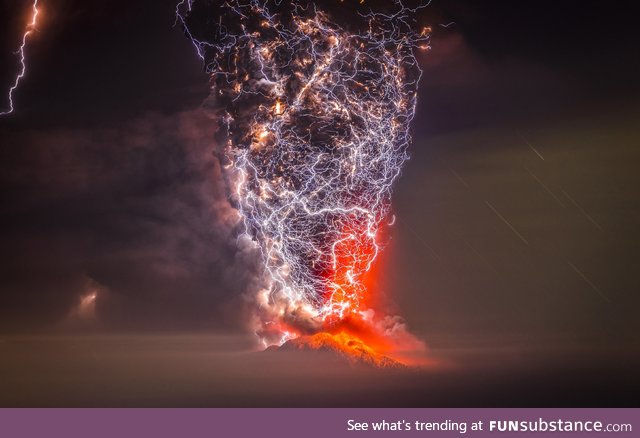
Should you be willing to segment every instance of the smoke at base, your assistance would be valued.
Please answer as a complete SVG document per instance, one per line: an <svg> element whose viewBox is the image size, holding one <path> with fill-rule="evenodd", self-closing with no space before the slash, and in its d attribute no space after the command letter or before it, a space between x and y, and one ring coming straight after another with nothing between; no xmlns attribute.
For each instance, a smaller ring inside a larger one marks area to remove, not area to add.
<svg viewBox="0 0 640 438"><path fill-rule="evenodd" d="M243 219L245 236L259 248L264 269L263 288L255 293L253 328L265 346L282 344L291 339L327 332L338 343L347 338L394 355L400 349L422 345L391 317L378 316L373 310L367 280L382 246L380 229L390 221L391 188L408 156L409 126L414 116L420 70L415 57L415 49L428 49L430 29L415 30L412 24L415 12L396 0L389 11L356 13L352 22L340 26L316 4L297 0L231 0L216 6L185 0L177 5L176 14L211 76L213 104L226 127L219 151L232 203ZM345 9L353 6L335 1Z"/></svg>

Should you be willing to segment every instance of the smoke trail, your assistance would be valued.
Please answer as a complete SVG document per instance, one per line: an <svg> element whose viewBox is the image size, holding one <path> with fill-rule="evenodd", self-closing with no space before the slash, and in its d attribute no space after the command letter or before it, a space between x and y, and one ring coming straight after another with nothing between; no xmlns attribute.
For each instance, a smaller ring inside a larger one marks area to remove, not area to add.
<svg viewBox="0 0 640 438"><path fill-rule="evenodd" d="M315 4L296 0L230 0L221 5L196 10L200 4L184 0L175 11L212 78L212 95L226 128L221 154L232 201L244 220L245 232L260 248L266 275L266 287L258 293L259 312L257 332L266 344L281 343L304 332L314 332L355 315L366 315L368 294L364 280L380 250L379 231L389 215L392 186L408 156L409 126L415 112L417 88L421 73L414 54L416 48L428 49L429 28L415 31L411 24L415 11L396 1L391 12L370 12L356 16L360 30L351 30L332 21L332 17Z"/></svg>
<svg viewBox="0 0 640 438"><path fill-rule="evenodd" d="M20 59L20 68L16 75L12 84L7 93L7 97L9 105L8 109L0 112L0 116L8 115L14 111L13 93L18 87L22 79L26 73L26 56L25 51L28 38L35 29L39 12L38 7L38 0L33 0L32 7L31 20L27 24L21 40L21 44L16 52Z"/></svg>

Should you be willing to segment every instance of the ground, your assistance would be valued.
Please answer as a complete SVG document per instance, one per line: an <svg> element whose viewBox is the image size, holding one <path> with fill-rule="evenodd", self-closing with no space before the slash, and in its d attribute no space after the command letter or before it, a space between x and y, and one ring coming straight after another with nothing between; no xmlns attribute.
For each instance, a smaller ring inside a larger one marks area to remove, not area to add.
<svg viewBox="0 0 640 438"><path fill-rule="evenodd" d="M561 349L549 349L522 340L502 341L499 347L488 342L472 345L460 339L432 337L430 353L434 363L421 369L381 369L351 364L330 352L297 350L270 352L252 350L253 339L249 336L224 334L140 335L115 334L109 335L3 336L0 340L0 407L90 407L101 406L124 407L316 407L358 407L541 406L630 406L636 403L640 383L635 372L640 364L640 358L615 348L598 352L576 345Z"/></svg>

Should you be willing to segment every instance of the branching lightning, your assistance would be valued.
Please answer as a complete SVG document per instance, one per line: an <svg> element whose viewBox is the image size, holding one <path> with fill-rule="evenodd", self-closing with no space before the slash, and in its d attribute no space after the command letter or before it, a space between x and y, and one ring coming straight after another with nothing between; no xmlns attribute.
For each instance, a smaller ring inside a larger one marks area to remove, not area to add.
<svg viewBox="0 0 640 438"><path fill-rule="evenodd" d="M27 67L26 62L26 55L25 51L28 39L33 32L35 31L39 12L38 7L38 0L33 0L31 18L27 24L23 33L21 43L16 53L20 60L20 68L16 75L12 84L7 93L7 97L9 106L7 110L0 112L0 116L11 114L14 110L13 94L18 87L23 77L25 76Z"/></svg>
<svg viewBox="0 0 640 438"><path fill-rule="evenodd" d="M219 7L219 19L198 36L188 24L195 2L184 0L176 7L176 21L181 23L212 78L213 91L225 124L224 169L231 188L231 199L243 219L245 232L260 248L268 284L259 294L262 320L257 332L266 344L281 343L297 335L296 325L303 319L317 330L368 310L365 277L381 250L380 231L389 218L392 187L408 157L409 125L414 116L420 70L415 55L415 49L428 49L430 29L413 30L411 10L396 0L394 13L370 12L359 16L365 30L353 32L334 23L329 15L310 2L295 0L228 0Z"/></svg>

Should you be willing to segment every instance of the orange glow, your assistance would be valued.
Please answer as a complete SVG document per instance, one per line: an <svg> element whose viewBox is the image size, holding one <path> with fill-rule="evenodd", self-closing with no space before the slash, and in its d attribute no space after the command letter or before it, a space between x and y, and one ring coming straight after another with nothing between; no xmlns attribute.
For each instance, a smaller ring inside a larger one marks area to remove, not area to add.
<svg viewBox="0 0 640 438"><path fill-rule="evenodd" d="M278 100L277 99L274 110L275 114L276 115L280 115L284 112L283 109L282 103Z"/></svg>
<svg viewBox="0 0 640 438"><path fill-rule="evenodd" d="M376 263L379 250L377 241L378 233L364 228L364 223L351 223L343 229L343 237L333 247L333 270L328 273L332 287L328 294L325 308L329 310L323 320L322 331L310 336L301 336L295 343L314 349L319 345L338 351L352 361L360 360L379 367L416 365L417 361L412 358L404 357L400 359L404 350L416 349L415 338L411 337L403 339L390 336L381 321L375 319L375 312L370 308L374 307L373 287L376 281Z"/></svg>
<svg viewBox="0 0 640 438"><path fill-rule="evenodd" d="M328 315L326 319L329 324L335 324L350 315L356 314L366 308L369 295L366 281L369 275L378 252L378 248L374 235L366 230L357 230L356 225L351 224L343 230L344 237L336 242L333 248L333 268L329 275L331 282L331 289L328 293L327 305Z"/></svg>
<svg viewBox="0 0 640 438"><path fill-rule="evenodd" d="M406 366L404 363L385 355L368 345L359 338L344 331L334 334L323 332L308 336L299 337L290 341L290 345L300 349L323 350L328 350L336 352L348 359L352 363L364 363L383 368L393 368Z"/></svg>
<svg viewBox="0 0 640 438"><path fill-rule="evenodd" d="M316 331L304 331L292 324L279 320L271 329L282 334L280 345L286 344L301 349L334 351L352 363L363 363L378 367L387 368L407 367L433 365L433 361L427 358L425 344L408 332L402 321L375 313L376 303L375 288L378 272L377 265L379 248L376 239L381 238L382 229L374 233L365 229L359 232L355 229L362 225L349 224L343 231L342 238L333 246L333 269L326 273L331 282L331 288L326 295L325 312Z"/></svg>

